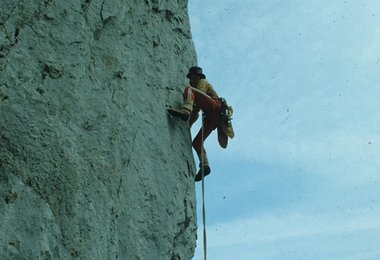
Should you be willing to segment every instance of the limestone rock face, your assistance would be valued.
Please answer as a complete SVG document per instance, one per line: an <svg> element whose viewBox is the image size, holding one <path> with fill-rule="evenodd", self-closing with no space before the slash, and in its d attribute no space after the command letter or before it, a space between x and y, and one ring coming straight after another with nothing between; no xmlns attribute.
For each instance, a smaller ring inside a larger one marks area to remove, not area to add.
<svg viewBox="0 0 380 260"><path fill-rule="evenodd" d="M196 64L195 51L191 37L186 0L109 0L16 0L1 0L0 5L0 259L192 259L196 237L196 221L194 181L195 167L191 149L189 124L167 116L166 107L180 105L181 92L187 82L185 76L189 67Z"/></svg>

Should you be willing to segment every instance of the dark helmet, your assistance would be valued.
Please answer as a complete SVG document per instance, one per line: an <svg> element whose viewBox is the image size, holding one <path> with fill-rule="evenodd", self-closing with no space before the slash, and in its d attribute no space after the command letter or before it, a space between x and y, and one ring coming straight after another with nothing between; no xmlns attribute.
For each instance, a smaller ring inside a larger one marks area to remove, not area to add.
<svg viewBox="0 0 380 260"><path fill-rule="evenodd" d="M206 76L203 74L202 69L201 67L197 67L195 66L190 68L188 73L186 77L189 78L190 78L190 76L195 74L196 75L200 75L202 79L206 79Z"/></svg>

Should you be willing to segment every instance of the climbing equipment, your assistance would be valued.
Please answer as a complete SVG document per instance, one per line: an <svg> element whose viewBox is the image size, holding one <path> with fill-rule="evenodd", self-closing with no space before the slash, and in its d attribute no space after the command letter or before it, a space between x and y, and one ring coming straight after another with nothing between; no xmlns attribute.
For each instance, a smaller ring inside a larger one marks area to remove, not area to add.
<svg viewBox="0 0 380 260"><path fill-rule="evenodd" d="M218 137L218 141L220 145L222 148L226 148L228 144L228 137L230 138L234 138L234 133L231 121L232 121L233 110L231 106L228 105L226 100L223 98L219 98L219 99L221 106L220 113L221 119L220 124L217 129Z"/></svg>
<svg viewBox="0 0 380 260"><path fill-rule="evenodd" d="M205 198L204 175L203 155L204 151L203 145L204 141L204 114L202 111L202 134L201 143L202 147L201 152L201 166L202 186L202 205L203 233L203 242L204 260L208 259L207 258L207 249L206 230L206 215Z"/></svg>
<svg viewBox="0 0 380 260"><path fill-rule="evenodd" d="M221 103L221 112L222 122L223 120L226 125L231 125L232 116L233 114L233 110L231 106L229 106L226 100L226 99L221 97L219 99Z"/></svg>

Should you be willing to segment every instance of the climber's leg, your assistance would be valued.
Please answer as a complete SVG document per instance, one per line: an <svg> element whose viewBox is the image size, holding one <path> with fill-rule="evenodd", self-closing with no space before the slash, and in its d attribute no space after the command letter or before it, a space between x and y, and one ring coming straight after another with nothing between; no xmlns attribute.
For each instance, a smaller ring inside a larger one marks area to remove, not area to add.
<svg viewBox="0 0 380 260"><path fill-rule="evenodd" d="M192 95L194 103L203 111L204 111L207 116L207 114L216 113L214 112L220 113L221 105L219 99L214 99L209 96L203 92L195 88L192 88Z"/></svg>
<svg viewBox="0 0 380 260"><path fill-rule="evenodd" d="M211 133L216 127L216 126L213 122L206 119L205 120L203 126L203 138L202 137L202 127L194 139L192 144L198 156L200 163L200 167L203 167L204 171L204 176L207 176L211 171L208 160L206 150L205 151L204 146L202 143L202 138L203 140L203 144L204 142ZM195 180L196 181L202 180L201 179L201 169L200 169L197 174Z"/></svg>
<svg viewBox="0 0 380 260"><path fill-rule="evenodd" d="M184 102L181 108L177 109L173 108L167 110L172 115L178 117L183 120L188 120L192 111L194 102L197 106L197 107L204 111L206 115L209 114L213 116L219 116L221 105L219 99L214 99L209 96L201 91L197 89L187 85L183 93L183 98Z"/></svg>
<svg viewBox="0 0 380 260"><path fill-rule="evenodd" d="M168 109L168 112L173 116L179 117L181 119L185 121L188 120L193 109L194 100L194 96L192 90L192 88L188 86L189 87L186 87L183 94L183 98L184 102L181 108L177 109L173 108Z"/></svg>

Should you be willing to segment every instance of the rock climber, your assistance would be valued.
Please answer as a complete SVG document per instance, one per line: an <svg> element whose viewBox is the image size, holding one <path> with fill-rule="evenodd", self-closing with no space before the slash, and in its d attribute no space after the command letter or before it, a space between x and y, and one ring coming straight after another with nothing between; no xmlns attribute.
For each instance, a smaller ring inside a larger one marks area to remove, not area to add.
<svg viewBox="0 0 380 260"><path fill-rule="evenodd" d="M200 163L200 169L196 175L195 181L199 181L202 180L202 166L204 176L209 175L211 171L206 152L202 144L214 129L218 128L218 140L222 148L227 148L227 137L234 138L234 132L231 124L232 108L228 106L224 99L220 98L210 83L206 81L206 77L203 73L201 67L191 67L186 77L189 79L189 84L185 89L183 93L183 104L181 108L177 109L172 108L168 109L168 113L185 121L189 120L190 128L198 118L200 110L202 110L204 115L202 127L193 140L192 145L198 156Z"/></svg>

